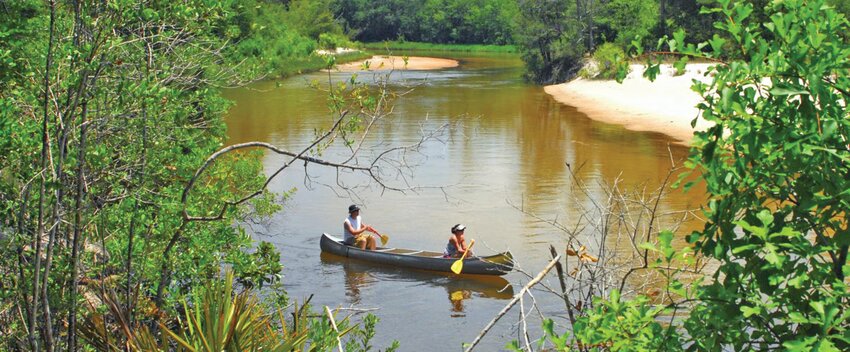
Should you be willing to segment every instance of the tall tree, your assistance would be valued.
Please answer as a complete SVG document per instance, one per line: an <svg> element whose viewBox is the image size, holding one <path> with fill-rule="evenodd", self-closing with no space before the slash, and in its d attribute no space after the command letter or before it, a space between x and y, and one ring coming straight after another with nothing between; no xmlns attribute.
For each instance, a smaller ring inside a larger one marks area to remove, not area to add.
<svg viewBox="0 0 850 352"><path fill-rule="evenodd" d="M705 210L706 222L702 230L680 236L691 245L679 250L672 246L673 232L663 232L659 247L643 245L657 253L655 268L669 279L663 305L653 304L650 297L622 298L615 292L586 317L578 318L573 341L580 346L610 345L612 350L646 349L671 351L692 350L746 350L841 351L850 349L850 289L847 284L850 273L850 227L847 222L850 205L850 123L846 103L850 95L850 45L844 36L850 28L847 18L825 4L824 0L792 0L772 2L761 10L746 2L720 0L712 10L723 18L714 23L719 32L701 45L686 44L684 30L678 30L667 44L680 55L715 62L706 74L711 82L695 82L692 88L703 97L700 116L715 124L709 130L697 132L688 164L705 184L709 197ZM715 263L709 271L692 273L685 279L694 283L690 286L674 274L672 263L693 263L692 249ZM645 72L651 79L660 71L658 62L651 64ZM554 343L566 345L567 337L550 334ZM666 328L656 321L663 316L670 320Z"/></svg>
<svg viewBox="0 0 850 352"><path fill-rule="evenodd" d="M572 16L574 10L568 2L544 0L522 0L519 2L520 14L517 26L517 42L521 49L522 55L528 70L528 76L531 80L541 83L548 83L561 81L574 75L580 67L580 59L586 49L583 38L580 34L578 24Z"/></svg>
<svg viewBox="0 0 850 352"><path fill-rule="evenodd" d="M610 0L604 4L601 13L597 16L595 20L600 26L600 33L607 42L615 43L622 48L627 48L636 37L643 38L645 44L654 43L649 37L659 20L659 7L656 0L638 0L634 1L622 0Z"/></svg>

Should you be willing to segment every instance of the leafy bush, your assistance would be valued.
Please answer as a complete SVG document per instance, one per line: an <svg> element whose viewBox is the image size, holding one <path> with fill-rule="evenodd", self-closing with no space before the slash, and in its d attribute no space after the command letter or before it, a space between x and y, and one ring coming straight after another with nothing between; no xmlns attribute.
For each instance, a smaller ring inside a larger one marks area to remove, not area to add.
<svg viewBox="0 0 850 352"><path fill-rule="evenodd" d="M618 45L611 43L604 43L596 49L591 58L591 62L584 66L580 74L582 77L608 80L615 79L619 70L626 61L626 56L624 52Z"/></svg>
<svg viewBox="0 0 850 352"><path fill-rule="evenodd" d="M627 47L637 36L647 41L650 33L656 25L658 21L659 7L658 1L650 0L611 0L604 4L600 15L595 19L601 26L600 31L605 38L621 47Z"/></svg>
<svg viewBox="0 0 850 352"><path fill-rule="evenodd" d="M327 33L323 33L319 35L318 46L323 49L328 49L330 50L338 48L350 48L352 45L351 41L345 36L340 34Z"/></svg>
<svg viewBox="0 0 850 352"><path fill-rule="evenodd" d="M690 249L713 262L714 271L688 278L694 285L688 288L676 275L668 276L664 301L653 307L641 296L628 301L612 298L584 318L577 319L571 346L568 335L549 334L549 340L564 348L680 350L709 351L735 350L850 351L850 291L848 287L850 238L847 219L850 214L850 159L849 154L850 126L846 104L850 90L850 44L842 36L850 30L847 19L819 0L789 0L769 3L762 16L755 16L751 3L721 0L713 11L725 19L714 24L721 32L702 45L686 44L683 30L675 33L672 39L660 42L681 55L701 58L718 63L709 70L710 83L695 82L692 88L703 97L700 116L715 125L697 133L687 165L704 181L710 199L704 210L707 221L703 229L683 238L691 245L677 251L669 245L670 233L665 231L661 248L650 248L664 259L654 266L661 272L668 270L671 257L684 258ZM653 79L660 71L660 62L651 62L644 75ZM672 314L669 327L661 330L655 320L664 314Z"/></svg>
<svg viewBox="0 0 850 352"><path fill-rule="evenodd" d="M126 348L132 351L150 351L165 350L214 352L223 351L325 351L334 349L338 344L339 339L346 336L347 351L367 351L371 349L370 341L373 336L377 318L370 314L364 318L362 327L358 324L351 324L349 316L335 321L336 327L331 324L331 315L314 315L307 304L295 304L289 321L284 320L283 308L277 308L276 314L268 314L258 295L249 289L238 293L234 290L234 275L229 270L222 279L214 279L194 288L192 294L183 303L183 315L177 318L162 317L156 324L162 332L161 339L144 324L130 322L122 319L112 322L92 305L81 329L81 334L87 343L101 351L124 351L125 347L120 343L119 334L126 340ZM125 317L128 313L115 297L107 295L101 298L114 317ZM394 341L386 351L392 351L398 348L398 342Z"/></svg>
<svg viewBox="0 0 850 352"><path fill-rule="evenodd" d="M291 28L310 39L318 40L321 34L326 33L342 36L344 36L342 27L336 20L334 15L331 10L331 6L332 0L292 0L288 5L288 9L283 16L284 22L291 25Z"/></svg>

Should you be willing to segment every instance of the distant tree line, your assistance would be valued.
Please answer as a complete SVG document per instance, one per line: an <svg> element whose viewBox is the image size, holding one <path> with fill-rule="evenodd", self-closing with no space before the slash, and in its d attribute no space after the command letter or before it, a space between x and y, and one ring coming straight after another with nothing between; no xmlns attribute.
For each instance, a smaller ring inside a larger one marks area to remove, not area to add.
<svg viewBox="0 0 850 352"><path fill-rule="evenodd" d="M646 48L654 48L658 40L680 30L684 32L691 43L707 41L715 35L724 35L713 24L722 18L719 12L702 12L703 8L717 5L715 0L578 0L572 1L518 0L520 10L513 39L520 48L528 69L528 79L540 83L549 83L565 81L575 76L581 68L581 57L595 52L598 47L605 43L611 43L624 50L633 44ZM766 0L748 1L753 7L753 19L767 21L766 8L771 2ZM841 13L847 14L850 9L850 2L843 0L831 0L826 3Z"/></svg>
<svg viewBox="0 0 850 352"><path fill-rule="evenodd" d="M354 40L370 42L388 40L400 40L435 43L470 44L514 44L513 31L518 10L516 0L431 0L419 1L397 0L376 1L366 0L334 0L331 8Z"/></svg>
<svg viewBox="0 0 850 352"><path fill-rule="evenodd" d="M313 2L312 7L328 6L336 21L352 40L368 42L390 40L458 44L510 44L519 46L527 68L527 79L539 83L550 83L568 80L576 75L582 66L582 58L595 52L599 46L609 42L622 50L632 45L636 38L641 38L635 43L646 48L654 47L658 39L680 30L684 31L691 42L696 43L711 39L718 31L712 24L721 18L718 12L701 13L703 8L715 5L715 0L503 0L433 0L417 1L395 0L374 1L366 0L324 0ZM767 0L748 1L754 8L753 18L767 20L764 9L771 2ZM827 3L846 15L850 9L850 0L831 0Z"/></svg>

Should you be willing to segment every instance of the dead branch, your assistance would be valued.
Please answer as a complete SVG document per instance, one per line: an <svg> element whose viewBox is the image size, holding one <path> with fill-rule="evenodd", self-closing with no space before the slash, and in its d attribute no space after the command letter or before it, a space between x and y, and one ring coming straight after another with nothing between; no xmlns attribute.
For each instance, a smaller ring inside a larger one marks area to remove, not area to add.
<svg viewBox="0 0 850 352"><path fill-rule="evenodd" d="M560 255L558 255L546 265L542 271L524 286L504 308L491 320L473 341L464 351L467 352L472 351L473 349L502 316L506 314L515 304L521 300L523 296L528 290L539 282L555 265L560 259Z"/></svg>

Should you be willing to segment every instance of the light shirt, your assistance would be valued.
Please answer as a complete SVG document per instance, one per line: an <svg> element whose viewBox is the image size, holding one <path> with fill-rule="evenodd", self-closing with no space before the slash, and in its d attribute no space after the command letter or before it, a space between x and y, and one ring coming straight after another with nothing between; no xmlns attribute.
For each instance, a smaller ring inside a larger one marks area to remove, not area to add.
<svg viewBox="0 0 850 352"><path fill-rule="evenodd" d="M352 229L356 230L360 229L362 221L361 216L358 215L356 218L348 217L344 220L343 231L344 242L349 243L353 243L355 235L351 233L345 225L346 224L350 224Z"/></svg>

